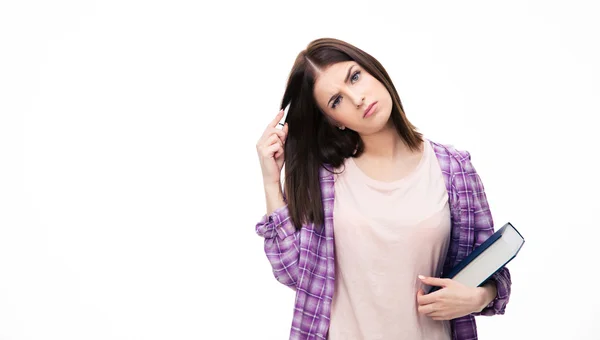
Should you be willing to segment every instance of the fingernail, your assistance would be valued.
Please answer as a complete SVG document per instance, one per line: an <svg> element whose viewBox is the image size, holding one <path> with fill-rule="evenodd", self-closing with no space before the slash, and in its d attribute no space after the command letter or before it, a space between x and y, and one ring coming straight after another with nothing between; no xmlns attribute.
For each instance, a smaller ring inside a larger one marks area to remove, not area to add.
<svg viewBox="0 0 600 340"><path fill-rule="evenodd" d="M426 278L422 275L418 275L418 278L420 279L424 279Z"/></svg>

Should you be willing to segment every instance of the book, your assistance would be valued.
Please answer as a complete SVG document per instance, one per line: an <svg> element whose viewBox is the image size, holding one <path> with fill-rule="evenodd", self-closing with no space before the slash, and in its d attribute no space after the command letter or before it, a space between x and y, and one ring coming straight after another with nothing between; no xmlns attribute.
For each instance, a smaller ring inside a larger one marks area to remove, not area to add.
<svg viewBox="0 0 600 340"><path fill-rule="evenodd" d="M505 266L516 257L523 245L525 240L516 228L509 222L508 222L469 254L469 255L458 264L446 275L442 277L452 279L470 287L477 287L481 285L494 274ZM438 286L433 286L428 293L432 293L442 288Z"/></svg>

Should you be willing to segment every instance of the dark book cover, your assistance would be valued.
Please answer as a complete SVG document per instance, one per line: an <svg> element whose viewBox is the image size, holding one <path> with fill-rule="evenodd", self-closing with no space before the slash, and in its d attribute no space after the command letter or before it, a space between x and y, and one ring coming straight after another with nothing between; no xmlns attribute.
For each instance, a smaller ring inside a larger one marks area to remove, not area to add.
<svg viewBox="0 0 600 340"><path fill-rule="evenodd" d="M455 276L475 259L492 245L498 240L502 237L507 227L513 228L521 238L523 238L517 229L509 222L508 222L485 241L458 264L454 267L452 269L448 274L443 276L442 278L447 278L451 279ZM499 270L508 264L517 255L521 248L519 248L511 258L498 268L485 279L479 286L483 285L487 280ZM438 286L433 286L428 293L432 293L442 288Z"/></svg>

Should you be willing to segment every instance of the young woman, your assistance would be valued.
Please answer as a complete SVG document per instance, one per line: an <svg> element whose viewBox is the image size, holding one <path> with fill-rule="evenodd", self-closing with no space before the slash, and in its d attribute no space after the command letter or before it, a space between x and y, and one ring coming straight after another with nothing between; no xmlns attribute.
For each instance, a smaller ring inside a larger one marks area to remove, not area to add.
<svg viewBox="0 0 600 340"><path fill-rule="evenodd" d="M478 339L474 316L503 314L510 295L511 279L507 267L499 271L480 287L467 287L453 280L439 278L494 233L493 222L482 183L472 164L469 153L427 139L408 121L397 92L387 72L377 60L357 47L336 39L317 39L298 55L290 74L281 107L291 104L283 130L275 128L283 115L283 109L267 127L257 144L267 204L267 212L256 226L256 232L265 239L264 248L276 279L295 290L296 296L290 339L398 339L457 340ZM425 295L430 286L441 286L441 290ZM280 174L285 162L285 179L282 191Z"/></svg>

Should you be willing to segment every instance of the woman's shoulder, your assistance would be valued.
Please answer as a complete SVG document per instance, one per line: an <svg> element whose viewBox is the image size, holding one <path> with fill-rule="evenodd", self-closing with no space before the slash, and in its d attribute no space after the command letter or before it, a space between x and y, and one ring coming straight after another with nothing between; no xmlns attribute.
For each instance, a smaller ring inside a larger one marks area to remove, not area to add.
<svg viewBox="0 0 600 340"><path fill-rule="evenodd" d="M454 146L453 144L437 142L438 141L425 140L430 142L435 152L439 159L447 160L447 165L453 168L452 163L456 164L460 171L471 171L473 168L471 162L471 156L470 152L464 149L460 149Z"/></svg>
<svg viewBox="0 0 600 340"><path fill-rule="evenodd" d="M470 158L470 154L467 150L456 148L454 144L446 143L439 142L426 139L425 141L429 141L431 144L435 152L438 153L457 158L459 160L467 159Z"/></svg>

